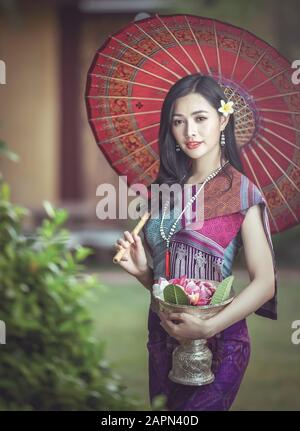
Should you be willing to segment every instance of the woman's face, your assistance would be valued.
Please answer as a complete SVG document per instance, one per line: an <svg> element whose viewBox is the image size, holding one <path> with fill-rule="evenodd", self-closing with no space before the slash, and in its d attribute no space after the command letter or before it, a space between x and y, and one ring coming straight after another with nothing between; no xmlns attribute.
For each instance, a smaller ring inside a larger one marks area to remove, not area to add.
<svg viewBox="0 0 300 431"><path fill-rule="evenodd" d="M195 93L191 93L176 100L174 107L173 115L171 121L171 131L176 141L183 152L193 159L197 159L209 153L213 153L212 157L217 156L220 151L220 133L225 127L229 119L229 115L226 119L223 115L220 116L217 112L202 95ZM193 149L193 142L200 144Z"/></svg>

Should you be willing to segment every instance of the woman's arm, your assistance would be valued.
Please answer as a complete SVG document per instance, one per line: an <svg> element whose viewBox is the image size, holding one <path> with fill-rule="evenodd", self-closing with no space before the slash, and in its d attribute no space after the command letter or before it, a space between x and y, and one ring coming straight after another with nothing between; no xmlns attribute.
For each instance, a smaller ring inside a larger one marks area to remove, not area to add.
<svg viewBox="0 0 300 431"><path fill-rule="evenodd" d="M232 302L219 313L207 321L209 336L212 336L218 333L254 312L275 295L275 280L272 256L269 244L264 230L260 205L257 204L249 208L242 224L241 231L244 246L246 263L251 282L240 294L236 296Z"/></svg>
<svg viewBox="0 0 300 431"><path fill-rule="evenodd" d="M119 250L125 248L126 251L118 264L131 275L135 277L146 288L150 291L153 284L153 269L149 266L145 248L142 242L141 236L133 232L132 234L128 231L124 231L124 238L119 238L115 244L116 249Z"/></svg>
<svg viewBox="0 0 300 431"><path fill-rule="evenodd" d="M152 286L154 283L154 279L153 270L148 264L147 270L143 273L139 274L141 275L136 276L137 280L148 290L151 291Z"/></svg>
<svg viewBox="0 0 300 431"><path fill-rule="evenodd" d="M275 295L275 280L272 256L269 244L264 230L260 205L254 205L248 209L241 228L241 232L244 246L246 263L251 282L240 294L235 297L231 303L215 316L209 319L204 320L186 313L173 313L167 314L160 312L161 324L166 331L172 336L176 338L185 337L193 339L204 338L209 338L248 316L259 308ZM177 324L172 321L177 321Z"/></svg>

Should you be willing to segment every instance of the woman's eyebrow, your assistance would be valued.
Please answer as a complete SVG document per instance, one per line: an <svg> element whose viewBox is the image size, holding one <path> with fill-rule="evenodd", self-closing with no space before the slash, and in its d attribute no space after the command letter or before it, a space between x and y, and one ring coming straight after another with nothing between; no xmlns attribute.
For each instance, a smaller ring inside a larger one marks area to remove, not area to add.
<svg viewBox="0 0 300 431"><path fill-rule="evenodd" d="M208 113L208 111L202 110L198 110L200 111L196 111L192 112L191 116L192 115L193 115L201 113ZM179 116L183 117L184 116L183 114L175 113L171 116Z"/></svg>

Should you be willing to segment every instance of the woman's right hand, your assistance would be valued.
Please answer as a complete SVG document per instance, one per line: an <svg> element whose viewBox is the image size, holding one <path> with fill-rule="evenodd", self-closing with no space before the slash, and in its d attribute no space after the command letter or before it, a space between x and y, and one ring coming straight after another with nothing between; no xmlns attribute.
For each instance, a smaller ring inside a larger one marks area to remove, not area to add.
<svg viewBox="0 0 300 431"><path fill-rule="evenodd" d="M143 274L147 272L148 266L147 259L144 247L140 236L134 233L132 234L128 231L124 231L124 239L122 238L118 239L114 246L118 252L121 249L126 249L125 253L119 262L119 265L126 271L130 274L136 277L142 276Z"/></svg>

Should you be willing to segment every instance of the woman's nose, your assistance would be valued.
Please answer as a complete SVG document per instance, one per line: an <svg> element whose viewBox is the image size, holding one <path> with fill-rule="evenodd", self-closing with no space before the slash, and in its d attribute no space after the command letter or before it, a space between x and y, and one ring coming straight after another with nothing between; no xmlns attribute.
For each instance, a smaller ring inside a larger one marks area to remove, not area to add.
<svg viewBox="0 0 300 431"><path fill-rule="evenodd" d="M188 138L192 138L196 136L196 129L195 124L194 124L190 122L188 122L186 128L186 137Z"/></svg>

